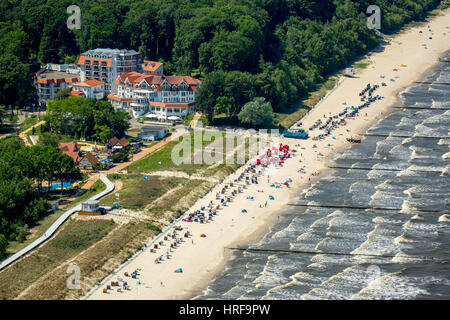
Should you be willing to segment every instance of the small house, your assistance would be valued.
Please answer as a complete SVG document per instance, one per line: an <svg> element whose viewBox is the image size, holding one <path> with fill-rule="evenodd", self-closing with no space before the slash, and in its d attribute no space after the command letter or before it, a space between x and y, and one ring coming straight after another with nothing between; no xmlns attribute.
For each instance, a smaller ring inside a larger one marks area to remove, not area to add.
<svg viewBox="0 0 450 320"><path fill-rule="evenodd" d="M151 141L163 139L167 135L169 131L168 127L143 127L142 129L142 133L138 133L138 138L143 140L144 141Z"/></svg>
<svg viewBox="0 0 450 320"><path fill-rule="evenodd" d="M99 162L97 158L91 153L86 153L81 159L78 164L78 167L83 170L93 170L96 164Z"/></svg>
<svg viewBox="0 0 450 320"><path fill-rule="evenodd" d="M104 209L99 206L99 201L97 200L87 200L87 201L81 203L81 210L77 213L80 215L90 215L94 216L96 215L100 215L104 213Z"/></svg>
<svg viewBox="0 0 450 320"><path fill-rule="evenodd" d="M77 165L81 158L81 150L79 146L76 142L72 142L70 143L59 143L59 148L63 154L70 156Z"/></svg>
<svg viewBox="0 0 450 320"><path fill-rule="evenodd" d="M116 138L118 137L114 137L110 139L105 145L106 150L112 152L119 151L123 149L128 149L130 146L130 144L126 138L124 137L120 139Z"/></svg>

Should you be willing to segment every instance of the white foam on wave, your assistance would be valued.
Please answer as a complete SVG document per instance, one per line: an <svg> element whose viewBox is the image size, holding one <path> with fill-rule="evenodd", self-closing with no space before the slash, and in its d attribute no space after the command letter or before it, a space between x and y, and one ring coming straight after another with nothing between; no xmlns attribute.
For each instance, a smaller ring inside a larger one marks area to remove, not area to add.
<svg viewBox="0 0 450 320"><path fill-rule="evenodd" d="M405 234L403 234L394 239L394 242L398 244L405 243L412 243L416 241L407 238Z"/></svg>
<svg viewBox="0 0 450 320"><path fill-rule="evenodd" d="M417 214L410 219L412 220L423 220L425 219L418 214Z"/></svg>
<svg viewBox="0 0 450 320"><path fill-rule="evenodd" d="M450 222L450 215L448 214L443 214L445 215L441 215L438 220L440 222Z"/></svg>
<svg viewBox="0 0 450 320"><path fill-rule="evenodd" d="M412 152L410 158L411 160L416 159L420 159L433 157L434 156L430 155L430 149L413 145L412 145L408 148L413 151Z"/></svg>
<svg viewBox="0 0 450 320"><path fill-rule="evenodd" d="M387 274L378 279L376 279L370 283L368 287L365 288L350 298L353 300L363 300L368 299L372 300L385 299L413 299L420 295L425 295L430 294L426 290L417 286L417 283L424 279L403 277L399 271L398 273L393 273Z"/></svg>
<svg viewBox="0 0 450 320"><path fill-rule="evenodd" d="M442 159L450 159L450 152L448 152L442 155Z"/></svg>
<svg viewBox="0 0 450 320"><path fill-rule="evenodd" d="M418 211L418 209L411 205L411 201L409 200L404 200L402 204L402 208L401 209L399 212L400 213L406 214L410 214L415 211Z"/></svg>
<svg viewBox="0 0 450 320"><path fill-rule="evenodd" d="M450 148L450 139L444 139L446 138L442 139L442 137L438 142L437 144L440 145L449 145Z"/></svg>
<svg viewBox="0 0 450 320"><path fill-rule="evenodd" d="M400 224L403 222L400 220L395 220L388 218L380 216L378 216L374 218L373 217L372 222L373 222L377 224L387 224L391 225L396 224Z"/></svg>
<svg viewBox="0 0 450 320"><path fill-rule="evenodd" d="M420 194L426 191L427 191L425 187L421 186L413 186L403 191L403 193L408 195L411 199L413 196L413 194Z"/></svg>
<svg viewBox="0 0 450 320"><path fill-rule="evenodd" d="M339 272L320 284L320 286L311 290L300 297L305 300L314 299L331 299L335 300L340 299L348 299L352 294L356 288L366 285L370 280L370 274L367 273L367 269L363 266L359 265L348 267L341 272Z"/></svg>
<svg viewBox="0 0 450 320"><path fill-rule="evenodd" d="M449 167L445 167L440 176L445 176L450 174L450 169Z"/></svg>

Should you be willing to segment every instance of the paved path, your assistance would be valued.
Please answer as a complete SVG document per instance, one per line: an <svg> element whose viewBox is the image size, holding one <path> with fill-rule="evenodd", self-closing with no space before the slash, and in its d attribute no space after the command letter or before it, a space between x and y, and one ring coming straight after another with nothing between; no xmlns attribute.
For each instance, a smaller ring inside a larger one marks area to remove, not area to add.
<svg viewBox="0 0 450 320"><path fill-rule="evenodd" d="M49 239L64 222L75 212L79 211L81 208L81 203L73 208L68 210L55 221L45 232L42 236L37 239L21 250L0 263L0 270L1 270L10 264L14 262ZM99 177L106 186L106 189L90 198L89 200L97 200L101 198L114 190L114 184L104 175L100 173Z"/></svg>
<svg viewBox="0 0 450 320"><path fill-rule="evenodd" d="M39 122L29 128L25 130L21 133L20 132L19 136L24 142L26 146L31 146L27 138L26 133L32 130L32 129L45 123L45 121L39 121Z"/></svg>

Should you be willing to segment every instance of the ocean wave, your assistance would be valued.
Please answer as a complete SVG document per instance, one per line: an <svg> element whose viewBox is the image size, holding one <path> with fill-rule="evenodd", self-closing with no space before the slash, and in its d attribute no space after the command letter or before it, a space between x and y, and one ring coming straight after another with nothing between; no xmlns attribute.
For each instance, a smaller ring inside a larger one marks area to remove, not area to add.
<svg viewBox="0 0 450 320"><path fill-rule="evenodd" d="M416 241L407 238L405 234L403 234L394 239L394 242L398 244L403 243L412 243Z"/></svg>
<svg viewBox="0 0 450 320"><path fill-rule="evenodd" d="M450 222L450 215L448 214L443 214L445 215L441 215L438 220L440 222Z"/></svg>
<svg viewBox="0 0 450 320"><path fill-rule="evenodd" d="M428 291L417 286L417 279L405 277L400 273L391 273L385 275L373 282L367 287L362 290L350 298L353 300L361 300L368 299L372 300L385 299L413 299L420 295L427 295Z"/></svg>

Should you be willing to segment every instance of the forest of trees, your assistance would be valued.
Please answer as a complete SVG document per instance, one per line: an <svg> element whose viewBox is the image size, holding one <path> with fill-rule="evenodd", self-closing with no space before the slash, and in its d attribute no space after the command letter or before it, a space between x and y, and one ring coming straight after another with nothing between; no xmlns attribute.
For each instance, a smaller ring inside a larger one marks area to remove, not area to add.
<svg viewBox="0 0 450 320"><path fill-rule="evenodd" d="M57 134L66 134L80 138L84 138L104 142L115 136L119 138L123 137L129 126L128 120L130 117L127 111L115 111L110 102L102 100L87 99L80 97L70 96L72 97L63 98L52 101L50 101L47 109L47 113L43 118L46 122L42 126L41 131Z"/></svg>
<svg viewBox="0 0 450 320"><path fill-rule="evenodd" d="M45 214L49 208L49 204L43 192L51 187L52 183L77 180L81 178L80 170L76 168L73 159L61 153L58 148L47 146L40 146L26 147L18 137L11 137L0 140L0 257L4 254L5 246L1 243L14 240L23 241L28 227Z"/></svg>
<svg viewBox="0 0 450 320"><path fill-rule="evenodd" d="M202 0L82 0L75 2L81 9L81 29L69 30L66 25L67 14L66 8L74 2L70 0L9 0L0 2L0 105L21 105L33 99L32 72L36 64L74 62L81 52L98 47L137 49L147 59L164 61L166 71L181 74L199 74L204 83L199 95L200 108L210 119L219 109L223 109L223 97L227 99L230 114L237 115L242 106L256 97L264 97L272 105L275 112L283 111L329 74L345 65L356 57L377 45L376 35L366 27L366 7L375 4L381 8L382 18L382 32L392 32L410 20L420 18L425 12L439 5L440 0L357 0ZM216 83L221 76L224 83Z"/></svg>

